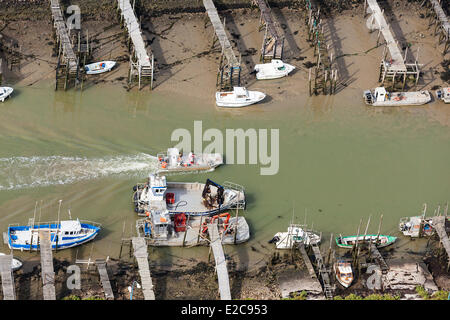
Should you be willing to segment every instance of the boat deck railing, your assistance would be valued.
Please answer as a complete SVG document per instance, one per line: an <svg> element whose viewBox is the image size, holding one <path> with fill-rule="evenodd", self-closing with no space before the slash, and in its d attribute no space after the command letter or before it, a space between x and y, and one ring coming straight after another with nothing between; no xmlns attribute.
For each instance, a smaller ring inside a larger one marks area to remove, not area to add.
<svg viewBox="0 0 450 320"><path fill-rule="evenodd" d="M49 226L53 225L59 226L55 228L60 228L60 226L61 221L43 221L45 222L40 222L37 224L32 222L27 225L27 226L31 228L32 232L35 228L36 230L51 229L56 229ZM100 228L102 225L99 223L88 220L79 220L81 224L89 224ZM11 227L17 227L21 225L18 223L12 223L8 225L8 229Z"/></svg>

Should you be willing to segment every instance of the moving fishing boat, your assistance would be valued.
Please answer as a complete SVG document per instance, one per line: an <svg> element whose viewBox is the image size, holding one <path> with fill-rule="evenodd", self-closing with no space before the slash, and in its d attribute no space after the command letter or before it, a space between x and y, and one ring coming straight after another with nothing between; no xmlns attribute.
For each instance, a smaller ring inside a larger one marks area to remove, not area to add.
<svg viewBox="0 0 450 320"><path fill-rule="evenodd" d="M217 223L220 238L223 244L238 244L247 241L250 237L249 227L244 217L231 217L229 212L222 213L211 217L191 216L184 213L178 213L171 216L168 211L152 210L146 218L138 220L136 224L137 233L139 237L144 237L149 245L156 246L185 246L208 245L208 226Z"/></svg>
<svg viewBox="0 0 450 320"><path fill-rule="evenodd" d="M450 103L450 87L443 87L445 88L441 88L437 90L436 89L436 93L437 99L444 101L446 103Z"/></svg>
<svg viewBox="0 0 450 320"><path fill-rule="evenodd" d="M101 225L95 222L75 220L68 220L57 222L44 222L35 224L32 218L28 225L23 225L13 224L9 225L6 235L7 242L10 249L17 249L30 251L40 249L39 231L46 230L50 231L51 239L51 245L53 250L58 249L64 249L80 245L94 239L100 230Z"/></svg>
<svg viewBox="0 0 450 320"><path fill-rule="evenodd" d="M181 154L177 148L169 148L166 153L161 153L157 154L158 161L158 168L157 173L183 172L202 171L211 171L223 163L223 159L221 154L215 153L195 154L192 152L186 155L182 153Z"/></svg>
<svg viewBox="0 0 450 320"><path fill-rule="evenodd" d="M255 65L256 77L259 80L264 80L275 79L287 76L291 72L296 68L290 64L284 63L282 60L274 59L269 63L259 64Z"/></svg>
<svg viewBox="0 0 450 320"><path fill-rule="evenodd" d="M393 236L383 235L362 235L358 236L351 236L341 237L343 236L336 237L336 245L342 248L351 249L356 242L361 243L366 243L370 242L375 244L379 248L385 247L390 245L394 243L397 238Z"/></svg>
<svg viewBox="0 0 450 320"><path fill-rule="evenodd" d="M373 90L368 90L364 91L363 96L365 103L369 105L376 106L399 106L418 105L422 105L427 103L431 101L431 97L430 93L426 90L418 92L387 92L384 87L378 87Z"/></svg>
<svg viewBox="0 0 450 320"><path fill-rule="evenodd" d="M103 61L99 62L93 63L85 66L85 70L86 74L98 74L110 71L116 64L116 62L114 61Z"/></svg>
<svg viewBox="0 0 450 320"><path fill-rule="evenodd" d="M268 243L275 243L277 249L290 249L295 245L293 244L302 243L306 246L313 244L320 244L320 236L316 234L311 231L305 231L301 225L291 224L288 228L287 232L279 232L275 234L273 238Z"/></svg>
<svg viewBox="0 0 450 320"><path fill-rule="evenodd" d="M346 288L350 286L354 279L351 262L350 262L343 260L339 260L334 263L334 270L336 277L336 278L340 284Z"/></svg>
<svg viewBox="0 0 450 320"><path fill-rule="evenodd" d="M148 216L148 212L155 211L164 212L166 209L170 215L180 213L184 213L191 216L214 215L220 212L233 208L245 208L245 196L243 187L230 182L226 182L222 185L216 183L208 178L205 184L196 182L192 183L178 182L167 182L166 177L151 173L146 184L138 184L133 187L133 199L135 210L139 216Z"/></svg>
<svg viewBox="0 0 450 320"><path fill-rule="evenodd" d="M13 88L9 87L0 87L0 101L3 102L11 95L14 90Z"/></svg>
<svg viewBox="0 0 450 320"><path fill-rule="evenodd" d="M242 107L257 103L263 100L267 96L263 93L258 91L250 91L243 87L234 87L233 91L225 92L216 92L216 102L217 106L224 107L232 107L230 108L238 107Z"/></svg>
<svg viewBox="0 0 450 320"><path fill-rule="evenodd" d="M15 258L13 258L11 264L11 270L14 271L15 271L21 268L23 264L22 263L19 259ZM5 255L4 253L0 253L0 256L4 256Z"/></svg>

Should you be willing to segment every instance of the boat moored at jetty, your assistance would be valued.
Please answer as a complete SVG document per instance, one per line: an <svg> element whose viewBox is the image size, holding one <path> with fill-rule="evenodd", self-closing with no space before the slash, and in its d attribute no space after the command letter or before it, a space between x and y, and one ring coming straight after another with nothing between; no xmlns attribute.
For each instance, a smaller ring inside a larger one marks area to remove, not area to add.
<svg viewBox="0 0 450 320"><path fill-rule="evenodd" d="M444 101L446 103L450 103L450 87L444 87L437 90L436 91L436 95L437 99Z"/></svg>
<svg viewBox="0 0 450 320"><path fill-rule="evenodd" d="M191 152L187 154L180 153L177 148L169 148L166 153L161 153L157 154L158 162L158 166L157 173L171 173L184 172L207 171L213 171L217 167L223 164L223 158L221 154L217 153L211 153L195 154Z"/></svg>
<svg viewBox="0 0 450 320"><path fill-rule="evenodd" d="M380 248L388 246L394 243L398 239L394 236L384 235L362 235L358 236L351 236L341 237L343 236L336 237L336 245L341 248L351 249L356 243L372 243L376 245L376 247Z"/></svg>
<svg viewBox="0 0 450 320"><path fill-rule="evenodd" d="M13 258L11 262L11 270L14 271L15 271L21 268L23 264L19 259L15 258ZM4 253L0 253L0 256L4 256L5 255Z"/></svg>
<svg viewBox="0 0 450 320"><path fill-rule="evenodd" d="M434 233L433 224L432 218L426 218L423 216L415 216L413 217L405 217L400 219L399 225L399 229L405 236L409 236L413 238L415 237L430 236Z"/></svg>
<svg viewBox="0 0 450 320"><path fill-rule="evenodd" d="M339 260L334 263L334 266L333 266L336 278L341 285L346 288L350 286L354 279L352 267L352 263L344 260Z"/></svg>
<svg viewBox="0 0 450 320"><path fill-rule="evenodd" d="M114 66L116 65L116 61L100 61L102 62L98 62L86 65L84 71L85 69L86 74L90 75L93 74L98 74L106 72L111 71Z"/></svg>
<svg viewBox="0 0 450 320"><path fill-rule="evenodd" d="M94 239L101 229L101 225L95 222L75 220L68 220L57 222L44 222L35 224L32 218L28 225L11 224L8 228L5 238L7 239L9 248L25 251L40 250L39 231L48 230L51 236L51 246L53 250L58 249L65 249L83 244Z"/></svg>
<svg viewBox="0 0 450 320"><path fill-rule="evenodd" d="M3 102L9 97L10 97L12 93L15 90L11 87L0 87L0 101Z"/></svg>
<svg viewBox="0 0 450 320"><path fill-rule="evenodd" d="M245 205L244 187L230 182L225 182L223 186L208 179L205 184L195 182L191 183L181 182L167 182L166 177L155 174L150 174L147 183L137 185L133 187L133 199L135 210L139 216L147 216L150 211L158 211L163 212L167 210L169 214L183 213L194 216L211 215L233 208L243 209Z"/></svg>
<svg viewBox="0 0 450 320"><path fill-rule="evenodd" d="M274 235L273 239L270 240L269 243L275 243L277 249L289 249L293 248L294 244L302 243L306 246L310 246L312 244L320 244L321 239L319 235L311 231L303 229L303 226L295 224L291 224L288 228L287 232L279 232Z"/></svg>
<svg viewBox="0 0 450 320"><path fill-rule="evenodd" d="M367 105L378 106L405 106L422 105L428 103L431 99L431 95L427 90L415 92L387 92L384 87L378 87L373 90L368 90L364 91L363 96L364 101Z"/></svg>
<svg viewBox="0 0 450 320"><path fill-rule="evenodd" d="M229 107L231 108L248 106L260 102L267 96L263 93L258 91L250 91L243 87L234 87L233 91L225 92L216 92L216 102L217 106L222 107Z"/></svg>
<svg viewBox="0 0 450 320"><path fill-rule="evenodd" d="M270 63L259 64L255 65L256 77L259 80L266 80L275 79L287 76L291 72L296 68L289 64L285 63L281 60L276 59L272 59Z"/></svg>

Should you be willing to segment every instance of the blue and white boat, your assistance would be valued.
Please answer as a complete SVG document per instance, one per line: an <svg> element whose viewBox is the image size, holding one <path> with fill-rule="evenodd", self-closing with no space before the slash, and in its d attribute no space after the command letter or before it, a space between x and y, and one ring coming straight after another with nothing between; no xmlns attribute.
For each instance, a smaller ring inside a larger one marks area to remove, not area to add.
<svg viewBox="0 0 450 320"><path fill-rule="evenodd" d="M97 223L88 221L81 221L78 219L74 220L68 220L57 222L46 222L35 224L32 222L28 225L21 226L17 224L13 224L9 226L5 237L8 242L9 249L14 249L30 251L35 250L35 251L40 250L39 231L45 230L49 230L51 235L51 245L53 250L65 249L83 244L94 239L101 229L101 225Z"/></svg>
<svg viewBox="0 0 450 320"><path fill-rule="evenodd" d="M86 74L98 74L106 72L113 70L112 69L116 64L116 62L114 61L103 61L99 62L93 63L85 66L85 70Z"/></svg>

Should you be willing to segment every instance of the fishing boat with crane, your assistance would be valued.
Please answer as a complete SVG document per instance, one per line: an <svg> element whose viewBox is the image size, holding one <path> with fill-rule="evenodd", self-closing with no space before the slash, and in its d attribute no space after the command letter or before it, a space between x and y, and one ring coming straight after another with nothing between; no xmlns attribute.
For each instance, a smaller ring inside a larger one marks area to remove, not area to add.
<svg viewBox="0 0 450 320"><path fill-rule="evenodd" d="M135 185L133 188L133 201L135 209L139 216L147 216L150 211L166 212L170 215L181 213L193 216L212 216L224 211L234 208L244 209L245 205L245 199L244 188L237 184L229 182L225 182L223 186L209 179L204 184L197 182L167 182L166 177L156 174L150 174L147 182Z"/></svg>
<svg viewBox="0 0 450 320"><path fill-rule="evenodd" d="M166 153L162 152L157 154L158 162L158 166L157 173L162 174L175 173L203 171L213 171L217 167L223 164L223 156L219 153L207 153L195 154L192 152L185 154L181 153L178 148L169 148Z"/></svg>

